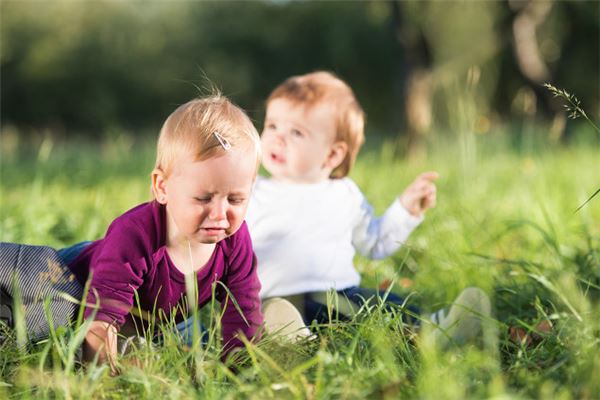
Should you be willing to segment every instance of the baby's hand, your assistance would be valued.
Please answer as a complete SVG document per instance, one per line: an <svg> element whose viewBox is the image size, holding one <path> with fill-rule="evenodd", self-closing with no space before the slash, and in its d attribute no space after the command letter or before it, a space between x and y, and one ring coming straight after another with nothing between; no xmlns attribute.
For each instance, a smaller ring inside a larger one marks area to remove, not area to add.
<svg viewBox="0 0 600 400"><path fill-rule="evenodd" d="M414 216L421 216L426 210L435 206L436 202L436 185L432 182L439 178L438 172L433 171L420 174L405 190L399 198L400 202L408 212Z"/></svg>

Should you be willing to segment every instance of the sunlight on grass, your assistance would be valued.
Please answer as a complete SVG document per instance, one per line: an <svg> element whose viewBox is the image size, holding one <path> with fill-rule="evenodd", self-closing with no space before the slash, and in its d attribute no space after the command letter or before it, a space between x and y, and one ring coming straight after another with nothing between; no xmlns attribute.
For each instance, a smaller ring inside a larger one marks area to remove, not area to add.
<svg viewBox="0 0 600 400"><path fill-rule="evenodd" d="M417 338L410 336L398 316L377 306L364 310L349 323L318 327L318 339L290 345L267 338L259 346L249 345L235 374L220 361L216 311L206 311L200 316L212 335L208 348L187 348L165 326L163 346L138 346L122 359L123 374L112 379L106 366L82 368L74 359L74 348L68 345L78 332L59 329L47 342L22 348L9 339L0 348L0 397L31 398L389 398L594 398L600 391L600 225L600 203L594 199L576 214L575 209L598 187L598 150L584 146L565 148L531 147L537 151L522 152L503 138L472 136L432 148L429 156L409 161L396 157L389 145L371 147L360 156L352 176L381 213L420 171L439 170L438 204L398 254L383 261L356 259L367 287L392 287L393 292L412 296L425 311L447 306L465 286L481 286L491 297L500 334L498 354L471 346L440 351L434 344L428 328ZM101 144L40 142L33 147L17 143L2 160L0 240L60 247L101 237L112 220L131 207L150 199L149 174L153 164L154 143L123 137ZM471 154L466 160L460 155L466 150Z"/></svg>

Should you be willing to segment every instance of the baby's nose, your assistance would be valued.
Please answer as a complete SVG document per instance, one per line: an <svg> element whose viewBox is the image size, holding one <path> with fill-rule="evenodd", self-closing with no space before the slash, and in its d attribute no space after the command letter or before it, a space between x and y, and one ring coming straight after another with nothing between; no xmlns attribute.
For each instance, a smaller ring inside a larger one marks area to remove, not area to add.
<svg viewBox="0 0 600 400"><path fill-rule="evenodd" d="M211 220L218 220L225 219L226 217L226 213L227 207L224 201L216 201L211 209L210 216Z"/></svg>
<svg viewBox="0 0 600 400"><path fill-rule="evenodd" d="M283 145L285 145L286 141L286 137L284 133L282 132L278 132L275 136L275 143L282 146Z"/></svg>

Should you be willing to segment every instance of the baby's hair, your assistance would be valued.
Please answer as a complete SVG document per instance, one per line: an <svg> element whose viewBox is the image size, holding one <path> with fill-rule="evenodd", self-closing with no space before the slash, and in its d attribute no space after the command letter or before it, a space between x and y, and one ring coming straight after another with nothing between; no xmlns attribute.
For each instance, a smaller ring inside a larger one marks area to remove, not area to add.
<svg viewBox="0 0 600 400"><path fill-rule="evenodd" d="M174 163L183 156L192 155L196 161L201 161L222 155L229 151L241 150L255 152L257 161L256 168L258 169L261 154L260 139L256 129L251 121L244 111L218 92L217 94L206 97L194 99L178 107L165 121L159 135L155 168L160 170L167 178L173 171Z"/></svg>
<svg viewBox="0 0 600 400"><path fill-rule="evenodd" d="M348 147L348 153L340 165L332 171L331 178L342 178L347 176L355 161L359 150L364 142L364 134L365 114L349 85L330 72L318 71L312 73L291 77L274 89L267 100L267 104L276 99L285 99L297 105L309 108L318 104L326 104L332 107L332 117L335 118L336 136L335 141L341 141L346 143Z"/></svg>

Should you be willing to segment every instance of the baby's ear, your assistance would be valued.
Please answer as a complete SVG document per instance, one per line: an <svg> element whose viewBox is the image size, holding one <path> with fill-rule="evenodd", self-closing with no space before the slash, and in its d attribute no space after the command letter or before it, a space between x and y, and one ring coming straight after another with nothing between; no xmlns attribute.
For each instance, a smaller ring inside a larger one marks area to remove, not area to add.
<svg viewBox="0 0 600 400"><path fill-rule="evenodd" d="M161 169L157 168L152 171L151 175L152 185L152 191L155 198L158 202L162 204L166 204L167 200L166 183L166 177L164 173Z"/></svg>
<svg viewBox="0 0 600 400"><path fill-rule="evenodd" d="M348 147L347 143L340 141L334 143L331 147L330 152L326 161L325 166L333 170L339 166L345 158L348 152Z"/></svg>

